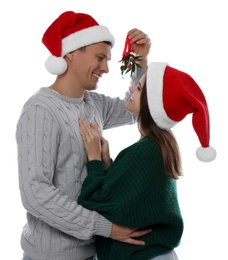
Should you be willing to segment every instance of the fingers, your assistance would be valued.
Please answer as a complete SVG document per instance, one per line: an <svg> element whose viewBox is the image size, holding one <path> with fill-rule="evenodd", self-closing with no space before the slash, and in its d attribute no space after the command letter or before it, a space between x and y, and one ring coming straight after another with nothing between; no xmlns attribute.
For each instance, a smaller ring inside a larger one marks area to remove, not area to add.
<svg viewBox="0 0 228 260"><path fill-rule="evenodd" d="M141 240L137 240L132 238L128 238L130 239L125 239L127 240L123 241L122 242L134 245L141 245L141 246L145 245L145 242Z"/></svg>
<svg viewBox="0 0 228 260"><path fill-rule="evenodd" d="M129 38L130 39L131 39L137 35L141 33L142 33L142 31L136 28L134 28L130 30L127 34Z"/></svg>
<svg viewBox="0 0 228 260"><path fill-rule="evenodd" d="M90 134L89 133L88 125L87 124L85 120L85 118L84 120L83 118L79 120L80 129L83 141L86 141L88 138Z"/></svg>
<svg viewBox="0 0 228 260"><path fill-rule="evenodd" d="M145 235L151 232L153 230L151 229L146 229L144 230L135 230L131 235L131 237L140 237Z"/></svg>
<svg viewBox="0 0 228 260"><path fill-rule="evenodd" d="M96 124L91 123L90 126L96 131L100 138L102 144L108 141L103 137L101 132Z"/></svg>
<svg viewBox="0 0 228 260"><path fill-rule="evenodd" d="M128 32L128 38L130 39L131 45L131 49L135 51L133 52L137 55L142 57L141 61L138 62L139 64L142 68L146 68L147 67L148 59L148 55L150 51L151 45L151 41L147 34L142 31L137 29L136 27Z"/></svg>
<svg viewBox="0 0 228 260"><path fill-rule="evenodd" d="M97 126L96 124L91 123L90 126L97 132L99 136L101 136L101 132Z"/></svg>
<svg viewBox="0 0 228 260"><path fill-rule="evenodd" d="M136 245L143 245L146 243L142 240L138 240L137 238L140 238L147 234L151 232L153 230L150 228L141 230L124 227L114 224L113 223L112 228L111 234L110 236L112 239L131 244Z"/></svg>
<svg viewBox="0 0 228 260"><path fill-rule="evenodd" d="M84 142L88 142L95 138L99 138L99 140L104 140L104 138L102 136L100 131L96 125L91 123L90 125L85 122L87 121L83 118L80 118L79 122L82 138Z"/></svg>
<svg viewBox="0 0 228 260"><path fill-rule="evenodd" d="M150 38L149 38L147 34L146 34L142 31L135 28L133 29L128 32L128 36L132 43L142 44L146 44L150 46L151 44Z"/></svg>
<svg viewBox="0 0 228 260"><path fill-rule="evenodd" d="M102 136L101 132L96 124L91 123L90 125L87 124L84 118L81 118L79 121L80 128L83 141L86 142L87 142L96 136L96 137L98 136L100 138L101 144L105 144L106 142L108 145L108 141Z"/></svg>
<svg viewBox="0 0 228 260"><path fill-rule="evenodd" d="M140 237L141 237L153 231L151 230L153 229L147 229L143 230L136 230L131 233L128 238L117 239L119 240L119 241L130 244L135 245L145 245L145 242L142 240L134 239Z"/></svg>
<svg viewBox="0 0 228 260"><path fill-rule="evenodd" d="M89 126L86 122L84 118L81 118L79 121L80 128L83 141L86 142L87 142L94 138L94 136L99 136L96 131Z"/></svg>
<svg viewBox="0 0 228 260"><path fill-rule="evenodd" d="M90 125L86 123L85 119L81 118L79 121L80 129L86 152L88 160L88 161L95 160L101 160L101 143L100 138L98 134Z"/></svg>
<svg viewBox="0 0 228 260"><path fill-rule="evenodd" d="M103 137L101 132L96 124L90 123L92 124L90 124L92 128L96 131L100 138L102 144L107 140Z"/></svg>
<svg viewBox="0 0 228 260"><path fill-rule="evenodd" d="M153 231L151 230L153 229L147 229L143 230L136 230L131 233L130 238L125 239L125 241L123 241L123 242L135 245L145 245L145 242L142 240L135 239L133 238L141 237Z"/></svg>
<svg viewBox="0 0 228 260"><path fill-rule="evenodd" d="M82 129L85 130L87 128L87 124L84 118L80 118L79 120L79 124Z"/></svg>

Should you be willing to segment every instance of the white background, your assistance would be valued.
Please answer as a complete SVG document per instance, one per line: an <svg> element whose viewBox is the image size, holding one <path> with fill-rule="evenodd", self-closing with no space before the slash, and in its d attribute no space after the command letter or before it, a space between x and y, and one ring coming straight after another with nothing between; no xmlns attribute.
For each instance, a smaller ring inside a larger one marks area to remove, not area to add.
<svg viewBox="0 0 228 260"><path fill-rule="evenodd" d="M180 204L185 224L184 232L181 244L176 250L180 260L201 260L228 259L227 252L228 213L227 208L228 191L227 151L228 142L227 131L227 99L226 95L228 87L227 77L228 43L227 33L228 19L226 1L182 0L139 0L122 1L88 0L42 0L38 1L22 0L1 1L0 5L1 47L1 87L0 118L1 122L0 135L1 141L0 158L1 176L0 183L1 211L0 217L1 231L1 259L14 260L21 259L22 253L19 242L22 228L25 222L25 212L21 203L18 185L17 160L15 133L17 121L22 107L26 100L41 87L50 85L56 77L48 73L44 67L44 63L49 54L41 42L42 35L51 22L59 16L63 11L72 10L76 12L83 12L91 14L99 23L107 26L116 38L116 44L113 48L109 74L100 79L98 91L111 96L123 96L128 86L128 79L121 77L119 67L127 31L135 27L141 29L150 36L152 43L149 61L166 61L171 66L184 71L191 75L199 85L206 96L209 108L211 121L211 145L217 149L217 157L215 161L210 163L203 163L198 161L195 156L195 151L199 145L199 141L192 127L191 116L187 117L173 129L179 143L182 155L184 172L185 176L178 181L178 189ZM105 131L104 135L109 141L113 159L121 149L138 140L138 131L136 125L122 127L118 129Z"/></svg>

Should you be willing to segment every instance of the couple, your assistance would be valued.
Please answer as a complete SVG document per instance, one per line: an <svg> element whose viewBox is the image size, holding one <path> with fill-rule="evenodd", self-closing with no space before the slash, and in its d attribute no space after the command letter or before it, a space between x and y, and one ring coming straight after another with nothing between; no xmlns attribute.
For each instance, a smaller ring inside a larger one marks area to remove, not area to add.
<svg viewBox="0 0 228 260"><path fill-rule="evenodd" d="M150 114L137 114L137 100L143 91L144 78L140 79L147 69L147 57L151 46L150 41L146 34L136 28L128 32L128 37L136 54L143 58L139 63L141 67L136 69L132 76L132 86L125 99L107 97L90 91L97 88L98 81L103 73L108 73L108 62L111 58L111 50L115 42L114 38L106 27L98 24L94 18L86 14L67 11L60 15L48 28L44 34L42 41L51 54L45 64L48 71L57 76L55 82L49 87L43 87L26 102L21 113L17 126L16 137L18 148L18 159L19 181L22 203L27 212L27 222L23 229L21 240L21 246L24 252L23 259L58 260L76 260L93 259L97 248L99 258L106 257L106 244L110 253L109 259L134 259L124 255L139 252L136 259L152 259L157 256L161 259L175 259L175 254L173 250L178 244L182 233L183 224L176 195L175 180L181 172L177 146L174 139L169 131L159 129L151 136L153 130L144 118ZM126 191L121 194L115 194L115 189L99 204L99 196L103 194L103 190L106 185L117 189L121 181L121 171L106 183L106 179L115 168L125 153L124 150L120 155L110 166L109 154L104 151L107 143L98 132L92 132L97 143L101 141L103 149L99 150L94 146L95 151L101 152L102 157L89 159L88 165L78 121L84 137L86 131L93 130L80 118L85 118L96 129L101 130L128 124L134 124L137 116L142 137L137 144L126 150L130 150L130 156L136 152L138 146L143 146L142 155L147 151L153 151L152 161L138 165L138 172L145 172L145 177L154 178L144 170L149 168L172 175L170 177L161 174L150 183L147 179L145 188L143 175L138 175L139 179L131 179L137 183L136 187L128 186L129 173L122 176L127 179ZM123 200L126 193L131 197L140 191L140 197L134 199L126 210L122 212L123 205L130 203ZM160 180L164 186L158 188L159 196L150 197L153 182ZM162 215L164 207L172 216L172 224L168 223L163 227L167 216ZM95 178L100 179L96 185L100 186L100 191L95 190L92 182L88 187L89 178ZM150 212L140 211L133 206L142 203ZM148 106L153 106L154 93L148 99ZM110 208L111 212L98 206L104 203ZM172 139L167 143L159 138L164 136ZM139 88L142 89L129 100L129 96ZM176 150L174 154L167 154L166 149ZM205 129L205 133L209 141L209 129ZM152 207L161 212L151 213ZM124 108L128 99L128 106L129 111ZM137 218L135 210L139 212L140 219ZM118 201L114 208L109 206ZM209 149L208 141L204 149ZM155 220L159 214L159 223ZM165 239L169 234L171 239ZM183 119L178 116L177 121ZM170 210L169 206L176 206ZM185 112L190 113L187 107ZM112 195L115 201L110 200ZM166 145L163 150L162 143ZM95 249L95 236L97 247ZM153 140L153 136L159 139ZM141 201L144 195L145 201ZM105 244L104 252L102 248ZM157 164L151 167L153 163Z"/></svg>

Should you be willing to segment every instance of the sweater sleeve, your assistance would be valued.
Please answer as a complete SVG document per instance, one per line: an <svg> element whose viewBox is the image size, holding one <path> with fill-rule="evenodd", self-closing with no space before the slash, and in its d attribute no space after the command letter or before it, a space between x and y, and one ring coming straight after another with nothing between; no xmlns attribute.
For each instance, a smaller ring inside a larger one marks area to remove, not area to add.
<svg viewBox="0 0 228 260"><path fill-rule="evenodd" d="M136 69L131 78L131 83L130 81L131 86L133 86L139 83L139 82L141 78L145 73L147 70L147 68L144 68L136 67Z"/></svg>
<svg viewBox="0 0 228 260"><path fill-rule="evenodd" d="M136 123L136 119L135 115L128 111L125 107L125 106L131 95L131 93L129 89L125 92L125 97L122 99L118 97L113 98L102 95L98 95L97 93L93 93L93 100L95 101L95 105L98 111L98 115L101 111L102 115L102 119L103 121L101 125L102 125L104 130L120 126L133 124ZM146 69L137 68L135 73L132 76L130 84L133 85L137 84L146 70ZM94 122L99 125L101 123L99 122ZM100 105L103 104L103 106Z"/></svg>
<svg viewBox="0 0 228 260"><path fill-rule="evenodd" d="M103 162L98 160L92 160L87 163L88 174L84 182L83 181L81 196L80 194L78 202L81 203L84 201L92 199L96 200L97 197L99 202L99 194L102 193L102 185L105 178L105 174Z"/></svg>
<svg viewBox="0 0 228 260"><path fill-rule="evenodd" d="M59 141L61 137L58 123L51 113L46 109L38 105L31 105L21 116L18 122L17 127L16 136L18 148L18 157L19 183L22 201L25 209L37 218L57 229L70 235L80 239L89 239L95 234L109 237L111 230L111 222L107 220L96 212L84 208L75 201L68 198L67 194L61 189L61 185L57 188L54 183L56 175L63 176L63 171L70 171L71 168L60 169L57 173L55 167L58 159L57 156L59 152ZM73 171L68 174L74 174Z"/></svg>
<svg viewBox="0 0 228 260"><path fill-rule="evenodd" d="M110 219L111 214L117 214L117 208L115 204L116 203L112 203L112 193L108 184L110 179L107 175L104 170L103 162L96 160L94 160L87 163L88 174L86 178L83 183L81 192L78 198L78 203L82 205L86 208L97 211L101 214L107 216L104 218ZM112 219L115 220L115 218Z"/></svg>

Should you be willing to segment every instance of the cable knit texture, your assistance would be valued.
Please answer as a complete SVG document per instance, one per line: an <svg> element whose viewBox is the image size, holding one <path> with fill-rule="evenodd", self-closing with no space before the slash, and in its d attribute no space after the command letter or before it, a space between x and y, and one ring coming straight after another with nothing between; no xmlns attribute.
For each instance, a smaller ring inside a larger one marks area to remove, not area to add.
<svg viewBox="0 0 228 260"><path fill-rule="evenodd" d="M68 98L63 96L47 87L43 87L25 103L17 125L16 136L18 151L19 184L23 206L27 211L27 222L23 229L21 240L21 247L30 258L42 260L82 260L95 254L94 235L109 237L111 230L111 222L95 212L84 208L76 202L81 190L81 186L87 174L86 164L87 159L80 133L78 121L80 117L84 117L87 121L97 124L101 130L127 124L131 124L135 122L132 114L126 111L125 106L126 101L129 96L129 91L124 100L112 98L92 92L86 92L81 98ZM141 70L132 84L141 77L145 70Z"/></svg>
<svg viewBox="0 0 228 260"><path fill-rule="evenodd" d="M146 242L145 246L136 246L118 242L105 237L97 236L96 240L98 260L147 260L159 255L167 253L179 245L183 231L183 222L179 206L176 185L176 181L165 175L161 153L156 144L148 138L144 138L127 148L121 151L106 173L104 171L104 167L101 161L92 161L88 162L88 175L83 183L81 195L79 196L78 203L91 210L95 210L114 223L124 226L128 226L134 228L142 228L151 227L153 232L141 238Z"/></svg>

